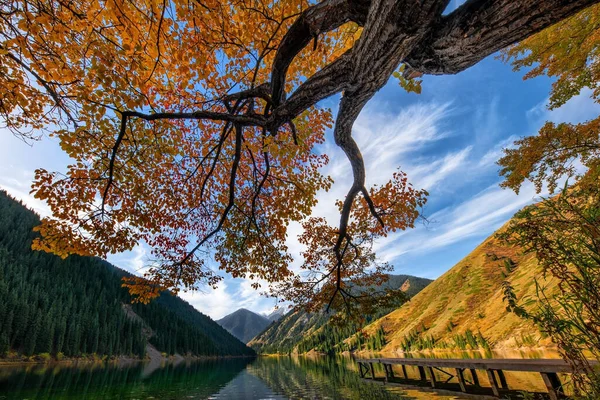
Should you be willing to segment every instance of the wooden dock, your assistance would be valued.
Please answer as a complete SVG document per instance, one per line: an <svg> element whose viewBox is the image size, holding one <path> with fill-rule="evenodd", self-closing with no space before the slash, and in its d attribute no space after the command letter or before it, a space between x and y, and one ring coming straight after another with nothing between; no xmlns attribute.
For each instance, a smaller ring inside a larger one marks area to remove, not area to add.
<svg viewBox="0 0 600 400"><path fill-rule="evenodd" d="M368 359L357 359L361 378L370 378L374 380L382 380L386 382L409 382L406 366L417 368L420 383L427 382L433 388L445 389L454 388L466 394L483 394L487 390L481 387L476 371L478 370L485 371L489 380L493 396L498 397L511 392L503 371L535 372L539 373L548 391L548 395L551 400L556 400L566 398L558 373L572 373L572 367L562 359L441 359L389 358L372 358ZM380 378L376 378L374 364L382 364L386 375ZM434 370L439 371L449 377L443 383L435 378ZM393 364L401 366L402 376L396 377L392 368ZM594 362L589 363L593 366L598 364ZM457 383L448 383L454 379ZM464 374L468 370L470 374Z"/></svg>

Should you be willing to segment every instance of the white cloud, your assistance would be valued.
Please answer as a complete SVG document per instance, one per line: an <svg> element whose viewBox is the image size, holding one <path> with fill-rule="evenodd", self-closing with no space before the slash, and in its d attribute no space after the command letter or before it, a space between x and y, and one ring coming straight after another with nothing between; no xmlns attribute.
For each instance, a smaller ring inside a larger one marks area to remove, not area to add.
<svg viewBox="0 0 600 400"><path fill-rule="evenodd" d="M474 146L469 146L461 150L448 154L442 158L435 159L429 162L424 162L413 166L409 166L405 169L411 181L415 187L426 189L430 191L437 185L445 181L448 177L468 164L468 158Z"/></svg>
<svg viewBox="0 0 600 400"><path fill-rule="evenodd" d="M274 299L268 299L259 295L259 291L252 289L252 281L248 279L227 279L219 284L217 289L208 289L205 291L196 291L180 292L180 297L188 302L197 309L215 320L220 319L240 308L245 308L257 313L269 313L274 310L275 304ZM264 289L266 282L262 281L262 289Z"/></svg>
<svg viewBox="0 0 600 400"><path fill-rule="evenodd" d="M435 213L430 217L431 225L391 236L385 243L380 243L379 256L385 261L391 262L398 257L409 252L420 253L442 248L473 237L487 237L501 226L521 208L539 199L532 184L524 184L518 196L510 190L504 190L495 183L473 197L455 206L445 208Z"/></svg>
<svg viewBox="0 0 600 400"><path fill-rule="evenodd" d="M179 296L197 309L215 320L219 319L236 310L236 303L232 296L228 291L228 286L226 282L221 282L217 289L211 289L207 292L193 291L195 292L180 292Z"/></svg>
<svg viewBox="0 0 600 400"><path fill-rule="evenodd" d="M12 196L18 200L22 201L25 205L43 217L50 215L50 210L46 203L35 198L30 193L31 187L31 183L33 180L33 172L25 170L15 165L11 165L7 166L0 166L0 188L6 191Z"/></svg>
<svg viewBox="0 0 600 400"><path fill-rule="evenodd" d="M146 244L142 243L135 246L132 250L123 252L116 254L109 254L106 260L118 267L136 275L143 275L145 269L147 268L150 251L149 247Z"/></svg>
<svg viewBox="0 0 600 400"><path fill-rule="evenodd" d="M366 165L369 184L383 183L390 179L392 174L407 155L428 145L452 135L452 131L446 129L446 119L456 112L451 107L451 103L440 104L432 103L417 103L401 110L397 115L384 114L377 111L377 102L362 112L355 124L353 134L361 150ZM347 166L348 176L350 171ZM348 161L344 158L346 165Z"/></svg>
<svg viewBox="0 0 600 400"><path fill-rule="evenodd" d="M435 184L431 177L426 179L427 171L420 169L418 165L410 165L407 155L451 135L451 131L445 129L446 119L455 113L450 103L441 104L433 103L417 103L404 108L397 114L383 113L378 110L378 102L371 102L362 112L354 125L353 134L365 161L367 181L367 185L382 184L390 180L399 166L409 173L412 167L429 184ZM344 198L352 183L352 170L344 152L332 143L327 143L324 150L330 156L330 163L322 172L336 180L330 192L320 192L317 197L318 203L312 215L326 218L330 224L335 225L339 222L339 213L335 205L335 200ZM439 166L444 167L448 172L456 168L455 163L467 155L470 150L465 149L459 153L449 154L445 159L439 162ZM294 242L298 229L294 228L288 243L290 249L302 250ZM431 160L425 160L424 164L431 165ZM296 259L300 256L293 253ZM414 183L413 177L409 177Z"/></svg>

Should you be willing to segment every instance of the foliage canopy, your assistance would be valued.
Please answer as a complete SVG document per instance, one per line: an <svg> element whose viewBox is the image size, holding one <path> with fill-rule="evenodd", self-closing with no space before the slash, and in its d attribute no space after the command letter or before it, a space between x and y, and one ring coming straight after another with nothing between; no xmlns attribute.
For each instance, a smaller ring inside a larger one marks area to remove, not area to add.
<svg viewBox="0 0 600 400"><path fill-rule="evenodd" d="M547 122L537 135L521 139L515 143L515 148L508 149L499 163L503 168L501 172L506 178L502 185L518 191L525 180L532 181L539 193L546 184L553 194L561 181L568 178L561 193L518 212L505 235L506 239L535 254L545 271L558 282L559 293L551 298L541 286L534 301L536 307L524 307L528 302L518 302L510 287L506 288L508 309L531 320L557 344L563 356L575 369L574 381L577 394L584 394L589 398L598 398L600 391L600 375L588 364L588 356L600 361L600 317L598 313L600 301L600 152L600 116L577 124ZM532 67L524 78L546 75L556 77L550 97L550 110L559 107L587 88L596 104L600 102L600 6L596 5L525 40L505 52L505 58L512 61L516 69Z"/></svg>
<svg viewBox="0 0 600 400"><path fill-rule="evenodd" d="M367 187L363 157L352 136L352 124L368 100L397 72L402 87L419 92L418 75L458 73L490 54L598 2L594 0L557 1L543 0L470 0L451 13L443 14L450 0L356 0L326 0L317 4L303 0L91 0L16 0L3 2L0 14L0 89L7 94L0 103L3 124L17 135L33 139L42 128L50 131L73 160L65 174L38 169L33 186L34 195L48 204L54 215L43 220L34 247L63 256L70 254L104 256L129 249L143 241L153 249L145 278L129 280L130 291L145 302L165 288L195 288L200 282L215 286L221 277L206 262L213 256L223 272L274 283L271 294L314 307L347 305L352 298L372 299L372 293L352 293L352 288L370 286L384 280L388 265L378 263L372 249L374 239L413 226L427 193L412 187L400 170L382 187ZM340 206L340 224L333 228L324 219L309 218L318 192L330 188L332 179L319 173L328 156L318 151L326 129L333 127L334 142L346 153L355 178ZM285 243L291 223L301 223L305 231L299 239L307 248L300 273L289 268L292 257ZM321 99L343 93L334 126L332 113L316 105ZM504 24L510 14L511 26Z"/></svg>

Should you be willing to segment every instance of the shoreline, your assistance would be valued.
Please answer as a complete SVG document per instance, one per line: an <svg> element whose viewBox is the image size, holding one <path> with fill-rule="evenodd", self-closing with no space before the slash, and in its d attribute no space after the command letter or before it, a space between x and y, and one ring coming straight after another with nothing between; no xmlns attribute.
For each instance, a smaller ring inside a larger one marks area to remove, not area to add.
<svg viewBox="0 0 600 400"><path fill-rule="evenodd" d="M154 358L148 357L144 358L120 357L109 359L95 358L64 358L60 360L53 358L48 360L38 359L29 360L21 359L14 359L0 358L0 367L13 366L56 365L71 365L75 366L80 365L109 364L124 365L138 363L151 363L162 362L178 364L183 361L187 362L202 361L225 359L248 358L255 358L260 355L233 355L211 356L189 356L173 355L173 356Z"/></svg>

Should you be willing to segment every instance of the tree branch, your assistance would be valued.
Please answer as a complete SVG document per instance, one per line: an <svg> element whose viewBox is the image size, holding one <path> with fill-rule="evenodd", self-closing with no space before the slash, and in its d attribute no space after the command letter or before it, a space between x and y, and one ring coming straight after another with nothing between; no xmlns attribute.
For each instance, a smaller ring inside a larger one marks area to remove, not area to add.
<svg viewBox="0 0 600 400"><path fill-rule="evenodd" d="M526 38L598 2L598 0L529 0L525 1L503 0L469 0L455 11L439 20L432 29L430 35L411 51L404 61L410 67L405 70L405 76L415 73L439 75L446 74L455 74L469 68L489 55Z"/></svg>
<svg viewBox="0 0 600 400"><path fill-rule="evenodd" d="M326 0L309 8L293 23L280 43L273 63L271 75L273 106L277 106L283 101L287 69L296 55L321 33L325 33L335 29L347 22L353 21L362 26L365 20L371 0Z"/></svg>
<svg viewBox="0 0 600 400"><path fill-rule="evenodd" d="M204 120L225 121L244 126L255 126L264 127L267 121L263 116L254 114L244 114L238 115L231 113L222 113L210 111L178 112L161 112L148 114L135 111L123 111L121 113L123 117L133 118L133 117L142 119L146 121L167 120L185 119L192 120Z"/></svg>

